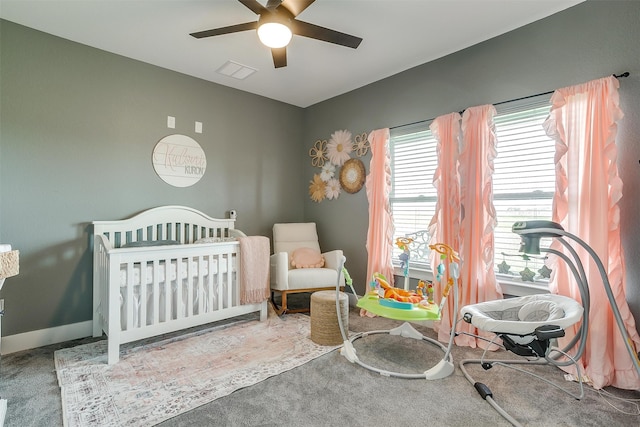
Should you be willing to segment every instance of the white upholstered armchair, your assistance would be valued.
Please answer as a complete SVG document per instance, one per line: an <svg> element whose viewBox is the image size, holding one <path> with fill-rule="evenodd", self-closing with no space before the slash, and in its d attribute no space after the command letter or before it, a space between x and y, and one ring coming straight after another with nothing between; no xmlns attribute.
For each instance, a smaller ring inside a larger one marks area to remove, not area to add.
<svg viewBox="0 0 640 427"><path fill-rule="evenodd" d="M282 223L273 225L273 237L274 253L270 258L271 301L278 315L288 312L307 312L310 308L291 310L287 309L287 294L292 293L312 292L320 290L335 289L339 276L341 290L345 283L344 277L339 270L343 256L342 250L334 250L329 252L321 253L315 223ZM276 293L281 293L281 304L279 308L274 299Z"/></svg>

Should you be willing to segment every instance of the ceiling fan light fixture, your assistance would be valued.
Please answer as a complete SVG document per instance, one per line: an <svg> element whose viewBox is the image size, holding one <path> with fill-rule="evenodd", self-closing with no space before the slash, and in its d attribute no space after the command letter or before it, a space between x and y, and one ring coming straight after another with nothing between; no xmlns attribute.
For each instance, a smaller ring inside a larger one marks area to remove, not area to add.
<svg viewBox="0 0 640 427"><path fill-rule="evenodd" d="M261 42L268 47L273 48L282 48L288 45L292 37L292 31L285 25L278 22L268 22L260 25L257 30L258 36Z"/></svg>

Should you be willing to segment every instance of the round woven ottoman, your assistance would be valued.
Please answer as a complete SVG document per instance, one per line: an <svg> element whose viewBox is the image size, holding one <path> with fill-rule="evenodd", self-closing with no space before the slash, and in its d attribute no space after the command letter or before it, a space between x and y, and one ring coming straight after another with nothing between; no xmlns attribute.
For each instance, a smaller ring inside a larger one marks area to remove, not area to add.
<svg viewBox="0 0 640 427"><path fill-rule="evenodd" d="M320 345L337 345L342 344L343 340L337 316L336 303L336 291L316 291L311 296L310 308L311 316L311 340ZM348 316L349 312L348 297L346 293L340 292L339 295L341 320L346 334L348 330Z"/></svg>

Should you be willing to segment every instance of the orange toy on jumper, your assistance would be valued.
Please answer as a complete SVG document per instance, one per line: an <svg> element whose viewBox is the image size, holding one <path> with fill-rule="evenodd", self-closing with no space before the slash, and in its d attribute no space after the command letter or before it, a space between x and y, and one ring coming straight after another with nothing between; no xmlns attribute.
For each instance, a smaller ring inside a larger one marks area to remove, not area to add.
<svg viewBox="0 0 640 427"><path fill-rule="evenodd" d="M380 286L384 291L383 298L393 299L402 302L419 303L422 299L422 297L416 293L395 287L393 287L387 282L385 277L378 273L374 273L374 278Z"/></svg>

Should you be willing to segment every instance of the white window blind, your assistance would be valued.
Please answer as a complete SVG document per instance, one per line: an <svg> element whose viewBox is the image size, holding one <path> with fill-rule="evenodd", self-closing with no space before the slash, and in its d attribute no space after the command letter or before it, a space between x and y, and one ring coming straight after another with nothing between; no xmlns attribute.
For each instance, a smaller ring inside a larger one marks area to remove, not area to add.
<svg viewBox="0 0 640 427"><path fill-rule="evenodd" d="M495 250L494 259L497 271L504 278L522 280L521 272L528 267L529 279L533 278L537 281L547 281L538 271L543 267L543 257L530 257L527 261L519 251L520 237L511 231L512 224L517 221L537 219L551 219L553 194L555 189L555 167L554 162L555 142L546 135L543 124L550 112L549 95L496 106L497 114L494 120L497 139L497 156L494 162L495 171L493 177L494 204L498 220L498 224L495 230ZM550 241L543 239L542 245L548 247Z"/></svg>
<svg viewBox="0 0 640 427"><path fill-rule="evenodd" d="M437 165L436 142L429 128L429 122L422 123L400 127L391 130L391 141L390 145L392 168L392 190L390 198L395 230L394 239L398 237L412 237L416 243L411 246L411 267L430 268L428 264L428 237L427 232L428 226L434 214L437 197L436 191L433 185L433 176ZM398 260L401 251L395 246L394 251L394 260Z"/></svg>

